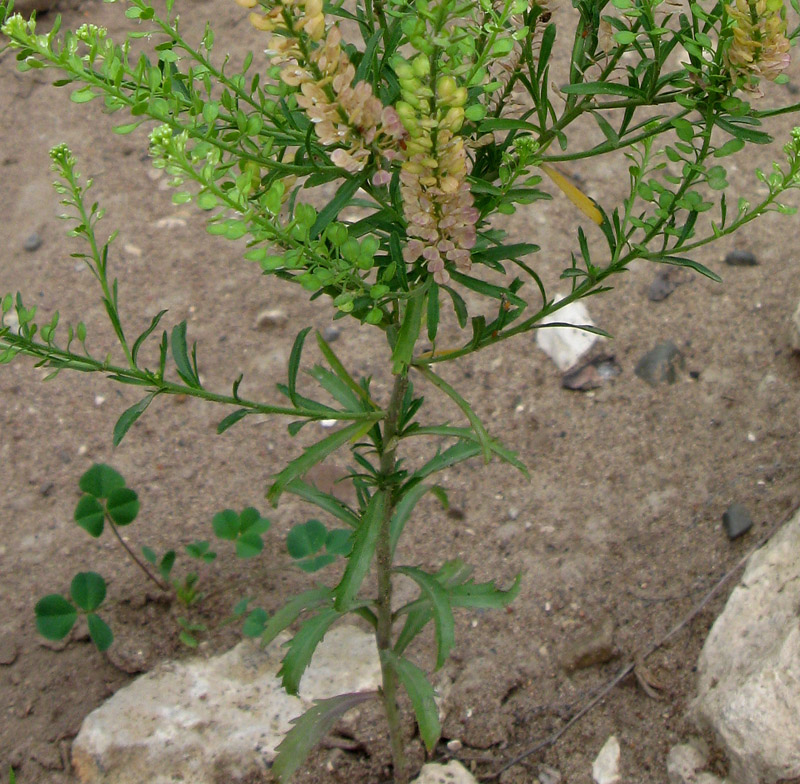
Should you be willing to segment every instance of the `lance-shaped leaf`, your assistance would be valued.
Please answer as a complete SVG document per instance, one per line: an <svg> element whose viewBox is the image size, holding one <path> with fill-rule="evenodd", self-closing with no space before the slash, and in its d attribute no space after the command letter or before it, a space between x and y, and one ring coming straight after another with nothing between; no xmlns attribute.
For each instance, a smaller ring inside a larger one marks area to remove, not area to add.
<svg viewBox="0 0 800 784"><path fill-rule="evenodd" d="M300 479L295 479L286 486L285 490L313 504L354 528L358 526L359 519L348 506L332 495L319 490L314 486Z"/></svg>
<svg viewBox="0 0 800 784"><path fill-rule="evenodd" d="M481 609L500 609L510 604L519 593L521 585L521 574L518 574L510 588L504 591L497 588L494 582L476 583L469 581L450 587L447 592L452 606L476 608Z"/></svg>
<svg viewBox="0 0 800 784"><path fill-rule="evenodd" d="M289 483L302 476L312 467L323 460L334 451L349 441L356 440L366 433L373 425L374 420L380 418L381 414L377 412L375 417L364 421L362 420L354 422L333 433L305 450L302 455L289 463L283 471L276 475L275 481L267 493L267 498L273 506L276 506L279 498Z"/></svg>
<svg viewBox="0 0 800 784"><path fill-rule="evenodd" d="M295 407L300 407L296 389L297 378L304 342L308 333L311 328L307 327L300 331L296 337L291 350L288 365L288 396Z"/></svg>
<svg viewBox="0 0 800 784"><path fill-rule="evenodd" d="M406 307L402 322L392 356L393 366L393 373L399 374L410 364L414 348L420 332L424 298L422 292L416 291L407 301Z"/></svg>
<svg viewBox="0 0 800 784"><path fill-rule="evenodd" d="M353 535L353 545L344 574L340 582L334 590L336 610L347 611L355 598L368 571L374 554L377 539L386 509L386 505L388 501L386 491L379 489L372 495L364 512L360 523Z"/></svg>
<svg viewBox="0 0 800 784"><path fill-rule="evenodd" d="M187 325L186 321L182 321L173 328L171 335L170 344L174 361L175 361L178 373L182 380L190 387L199 389L201 386L193 361L190 361L188 354L186 336Z"/></svg>
<svg viewBox="0 0 800 784"><path fill-rule="evenodd" d="M278 674L286 691L292 695L297 695L301 678L311 659L316 648L330 627L342 614L335 609L329 608L323 610L303 623L294 636L287 644L288 650Z"/></svg>
<svg viewBox="0 0 800 784"><path fill-rule="evenodd" d="M372 408L378 408L370 398L366 390L360 385L356 381L346 369L341 361L328 343L324 339L321 334L317 331L316 336L319 347L334 373L359 397Z"/></svg>
<svg viewBox="0 0 800 784"><path fill-rule="evenodd" d="M394 669L411 700L421 737L428 751L432 751L438 741L441 734L441 727L433 688L422 670L405 658L398 656L392 651L388 649L380 652L381 658Z"/></svg>
<svg viewBox="0 0 800 784"><path fill-rule="evenodd" d="M437 657L436 670L444 664L455 641L454 620L451 606L446 589L434 575L429 574L416 567L397 567L395 571L405 575L415 581L431 605L435 627L435 634L437 646Z"/></svg>
<svg viewBox="0 0 800 784"><path fill-rule="evenodd" d="M299 717L292 721L293 727L286 735L277 748L277 755L273 763L272 770L280 782L287 782L313 749L333 728L339 719L351 709L377 696L375 691L342 694L328 699L316 700L311 708Z"/></svg>
<svg viewBox="0 0 800 784"><path fill-rule="evenodd" d="M113 430L113 447L119 445L130 428L144 412L152 401L157 392L153 392L148 395L125 411L119 418L116 423Z"/></svg>

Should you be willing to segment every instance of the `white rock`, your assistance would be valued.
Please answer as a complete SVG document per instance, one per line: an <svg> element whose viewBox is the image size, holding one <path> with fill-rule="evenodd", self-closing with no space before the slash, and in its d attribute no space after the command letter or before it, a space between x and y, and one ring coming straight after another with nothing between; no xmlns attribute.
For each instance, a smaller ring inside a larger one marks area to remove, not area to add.
<svg viewBox="0 0 800 784"><path fill-rule="evenodd" d="M429 763L423 766L419 776L412 784L477 784L477 780L457 761L451 760L446 766L438 763Z"/></svg>
<svg viewBox="0 0 800 784"><path fill-rule="evenodd" d="M599 339L596 334L570 327L546 327L536 330L536 344L550 356L560 370L565 371L574 365ZM569 304L541 320L542 325L551 323L560 322L578 325L595 326L584 304L579 301ZM557 300L564 298L558 295Z"/></svg>
<svg viewBox="0 0 800 784"><path fill-rule="evenodd" d="M697 772L706 766L709 754L707 748L703 748L702 740L674 746L668 753L666 764L669 784L696 784L697 778Z"/></svg>
<svg viewBox="0 0 800 784"><path fill-rule="evenodd" d="M695 784L731 784L727 778L723 780L709 772L703 772L698 774L695 780Z"/></svg>
<svg viewBox="0 0 800 784"><path fill-rule="evenodd" d="M790 344L794 351L800 352L800 302L793 314L790 332Z"/></svg>
<svg viewBox="0 0 800 784"><path fill-rule="evenodd" d="M595 784L615 784L620 781L619 769L620 755L620 746L617 737L611 734L601 749L594 762L592 768L592 776Z"/></svg>
<svg viewBox="0 0 800 784"><path fill-rule="evenodd" d="M123 688L85 719L73 746L72 759L75 772L81 784L165 784L180 780L194 784L213 784L220 781L235 781L266 769L292 719L304 712L315 698L327 698L341 693L376 689L380 680L380 667L373 636L353 626L343 625L330 630L318 648L300 684L300 697L286 695L276 674L285 651L280 647L289 637L283 634L263 651L253 641L245 641L218 657L165 663Z"/></svg>
<svg viewBox="0 0 800 784"><path fill-rule="evenodd" d="M740 584L733 591L723 612L713 625L700 656L698 696L691 707L699 727L711 730L730 761L730 778L738 784L771 784L782 779L794 779L800 776L800 617L797 612L800 582L800 519L799 513L779 531L770 542L752 556Z"/></svg>

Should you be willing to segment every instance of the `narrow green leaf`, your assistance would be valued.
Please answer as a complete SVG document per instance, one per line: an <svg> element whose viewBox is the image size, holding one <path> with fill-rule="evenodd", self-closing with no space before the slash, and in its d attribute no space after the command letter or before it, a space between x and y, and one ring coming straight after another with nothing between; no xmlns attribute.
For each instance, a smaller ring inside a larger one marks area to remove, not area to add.
<svg viewBox="0 0 800 784"><path fill-rule="evenodd" d="M297 695L301 678L310 661L317 646L332 625L341 615L336 609L328 608L304 622L293 637L287 644L288 650L278 674L286 691L292 695Z"/></svg>
<svg viewBox="0 0 800 784"><path fill-rule="evenodd" d="M355 441L366 433L373 425L373 420L353 422L349 425L338 430L305 450L303 454L289 463L284 470L275 476L275 480L267 493L267 498L273 506L277 505L278 500L289 483L305 474L312 467L323 460L330 454L348 441ZM379 418L381 414L376 414L375 420Z"/></svg>
<svg viewBox="0 0 800 784"><path fill-rule="evenodd" d="M94 572L81 572L76 574L71 583L70 592L72 599L79 608L87 612L92 612L98 608L105 598L106 594L106 584L102 576Z"/></svg>
<svg viewBox="0 0 800 784"><path fill-rule="evenodd" d="M453 270L450 274L452 279L469 289L491 298L503 301L507 301L520 308L525 308L527 305L526 301L517 296L508 288L492 284Z"/></svg>
<svg viewBox="0 0 800 784"><path fill-rule="evenodd" d="M597 82L593 83L583 83L571 84L561 87L561 91L567 94L580 95L610 95L621 96L641 100L645 97L642 91L629 85L611 82Z"/></svg>
<svg viewBox="0 0 800 784"><path fill-rule="evenodd" d="M107 498L114 489L125 486L125 480L116 470L106 464L95 464L82 475L79 481L79 487L83 492L98 498Z"/></svg>
<svg viewBox="0 0 800 784"><path fill-rule="evenodd" d="M113 642L113 634L107 623L99 616L94 613L89 613L87 616L88 627L90 636L96 647L101 652L105 651L110 647Z"/></svg>
<svg viewBox="0 0 800 784"><path fill-rule="evenodd" d="M139 511L139 503L137 493L129 488L123 487L115 490L110 494L107 503L107 512L112 521L116 524L122 526L130 524L136 517Z"/></svg>
<svg viewBox="0 0 800 784"><path fill-rule="evenodd" d="M74 516L74 520L78 525L86 530L92 537L97 538L102 534L104 527L105 511L102 505L94 496L86 494L82 496L75 508Z"/></svg>
<svg viewBox="0 0 800 784"><path fill-rule="evenodd" d="M377 691L342 694L325 700L316 700L313 706L302 715L292 721L293 726L283 739L277 748L277 755L273 763L272 771L281 783L289 781L297 769L305 760L311 751L334 727L339 719L348 711L362 703L377 696Z"/></svg>
<svg viewBox="0 0 800 784"><path fill-rule="evenodd" d="M592 112L592 115L608 142L609 142L616 147L619 143L619 137L617 133L608 121L598 112Z"/></svg>
<svg viewBox="0 0 800 784"><path fill-rule="evenodd" d="M773 142L773 137L767 133L738 123L733 122L721 117L716 117L715 121L718 126L736 138L748 142L759 144L767 144Z"/></svg>
<svg viewBox="0 0 800 784"><path fill-rule="evenodd" d="M371 399L365 389L355 381L355 379L351 376L330 346L324 339L321 333L317 332L316 336L319 347L334 373L357 395L373 408L377 407Z"/></svg>
<svg viewBox="0 0 800 784"><path fill-rule="evenodd" d="M438 331L440 311L439 302L439 288L437 284L433 283L428 293L427 304L427 332L428 338L431 342L435 341Z"/></svg>
<svg viewBox="0 0 800 784"><path fill-rule="evenodd" d="M310 230L310 239L316 239L331 221L335 220L341 210L351 202L352 198L363 182L363 177L351 177L346 178L334 196L318 214L316 220Z"/></svg>
<svg viewBox="0 0 800 784"><path fill-rule="evenodd" d="M304 612L331 601L333 594L332 589L321 587L300 594L292 598L279 610L272 615L265 628L261 641L261 646L264 647L274 640L276 636L290 625Z"/></svg>
<svg viewBox="0 0 800 784"><path fill-rule="evenodd" d="M238 422L251 412L249 409L240 408L225 417L217 426L217 434L221 434Z"/></svg>
<svg viewBox="0 0 800 784"><path fill-rule="evenodd" d="M304 341L312 327L306 327L298 333L294 341L290 354L288 365L288 396L295 407L300 407L296 390L296 385Z"/></svg>
<svg viewBox="0 0 800 784"><path fill-rule="evenodd" d="M172 331L170 343L173 357L180 377L188 386L195 388L200 388L200 382L196 375L189 358L186 339L187 324L185 320L175 326Z"/></svg>
<svg viewBox="0 0 800 784"><path fill-rule="evenodd" d="M722 278L703 264L692 259L674 256L666 256L658 257L656 260L667 264L689 268L694 270L700 274L718 283L722 282Z"/></svg>
<svg viewBox="0 0 800 784"><path fill-rule="evenodd" d="M347 411L356 412L363 409L360 398L352 392L351 388L335 374L320 365L316 365L306 372L313 378Z"/></svg>
<svg viewBox="0 0 800 784"><path fill-rule="evenodd" d="M131 350L131 354L134 364L136 364L139 351L146 340L149 336L157 327L163 317L167 313L167 309L160 311L151 321L150 325L138 336Z"/></svg>
<svg viewBox="0 0 800 784"><path fill-rule="evenodd" d="M475 252L471 256L476 263L483 263L501 261L501 260L517 258L540 251L540 246L532 243L514 243L507 245L499 245Z"/></svg>
<svg viewBox="0 0 800 784"><path fill-rule="evenodd" d="M403 319L392 355L393 367L392 373L397 374L402 373L406 367L410 364L413 354L414 347L418 338L421 326L422 309L424 297L421 291L417 291L411 295L407 302Z"/></svg>
<svg viewBox="0 0 800 784"><path fill-rule="evenodd" d="M154 565L157 563L157 556L155 551L151 548L147 546L142 546L141 551L145 559L150 563Z"/></svg>
<svg viewBox="0 0 800 784"><path fill-rule="evenodd" d="M431 604L434 619L437 648L437 658L436 669L441 668L447 659L455 640L454 620L449 598L445 590L435 577L415 567L398 567L394 570L409 577L415 581Z"/></svg>
<svg viewBox="0 0 800 784"><path fill-rule="evenodd" d="M348 506L332 495L321 491L314 486L300 479L295 479L286 485L285 490L313 504L354 528L359 524L359 519Z"/></svg>
<svg viewBox="0 0 800 784"><path fill-rule="evenodd" d="M77 618L78 614L74 606L63 597L57 594L51 594L38 601L35 607L36 623L38 632L47 639L54 640L63 639L71 630Z"/></svg>
<svg viewBox="0 0 800 784"><path fill-rule="evenodd" d="M383 650L380 655L396 672L412 703L421 737L428 751L432 752L441 734L441 728L434 690L423 671L405 658L398 656L391 650Z"/></svg>
<svg viewBox="0 0 800 784"><path fill-rule="evenodd" d="M466 400L458 394L456 390L426 366L414 366L420 373L435 386L449 396L463 412L469 421L481 447L484 461L488 463L491 453L491 440L485 428Z"/></svg>
<svg viewBox="0 0 800 784"><path fill-rule="evenodd" d="M370 567L382 521L386 510L387 495L385 490L379 489L374 492L363 514L360 524L353 534L353 546L342 579L334 590L335 600L334 605L336 609L343 612L347 611L355 598Z"/></svg>
<svg viewBox="0 0 800 784"><path fill-rule="evenodd" d="M119 445L130 428L144 412L150 404L157 393L153 392L126 410L119 418L114 426L112 443L114 447Z"/></svg>
<svg viewBox="0 0 800 784"><path fill-rule="evenodd" d="M432 486L420 483L405 491L401 491L401 498L397 503L390 524L390 534L391 550L393 553L401 535L405 525L419 500L430 490Z"/></svg>

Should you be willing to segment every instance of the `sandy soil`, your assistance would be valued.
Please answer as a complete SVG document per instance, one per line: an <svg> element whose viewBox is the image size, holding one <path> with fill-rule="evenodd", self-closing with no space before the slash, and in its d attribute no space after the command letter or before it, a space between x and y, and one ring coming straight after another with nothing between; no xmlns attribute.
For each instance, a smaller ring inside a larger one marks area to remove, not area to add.
<svg viewBox="0 0 800 784"><path fill-rule="evenodd" d="M788 346L789 321L800 295L795 217L769 216L737 238L696 255L725 279L719 285L695 276L660 303L646 298L656 268L640 263L615 281L616 291L588 302L594 321L615 336L605 347L622 367L619 377L591 393L563 390L560 373L528 335L448 369L491 430L519 453L531 469L530 482L507 466L474 462L447 472L444 480L456 509L446 513L433 499L423 503L403 545L402 559L431 567L456 556L476 565L476 577L508 583L521 570L523 591L508 612L458 615L456 654L436 681L453 695L444 737L464 744L456 754L483 777L559 728L619 667L671 628L761 536L800 504L800 365ZM137 395L100 378L63 374L50 384L26 361L0 368L0 607L0 780L13 763L23 784L69 783L68 750L84 716L133 676L165 658L192 655L178 640L177 608L155 598L141 575L110 538L91 540L71 522L79 477L95 460L112 463L142 496L141 519L126 531L132 544L160 549L211 537L210 518L224 507L267 506L263 493L269 477L308 440L292 441L281 423L248 420L218 437L214 426L228 411L197 401L158 400L117 450L111 447L112 424ZM243 393L275 401L294 335L303 325L328 326L333 312L309 303L302 291L264 278L241 257L241 246L206 235L201 218L190 208L172 206L170 191L149 165L145 133L114 137L99 102L76 106L40 72L18 74L9 53L0 58L0 196L2 200L0 292L21 290L42 315L60 309L62 321L84 319L97 353L112 345L92 278L70 254L79 248L64 235L47 155L49 147L65 140L79 157L79 170L95 178L95 196L108 210L104 231L120 230L111 258L130 332L138 332L164 307L169 325L187 318L208 387L223 390L244 371ZM558 742L502 775L504 784L532 782L543 764L559 770L569 784L591 782L591 763L610 733L620 737L624 781L662 784L667 750L693 732L683 715L694 690L694 665L707 630L724 602L724 593L647 662L663 698L654 699L628 677ZM203 654L223 651L237 640L236 630L216 627L243 594L271 611L308 582L288 567L282 536L309 511L287 497L270 516L274 524L263 556L243 565L221 546L225 557L200 571L207 597L191 616L213 627L200 644ZM34 630L33 605L43 594L66 590L74 572L98 570L110 581L106 613L118 638L109 655L99 655L83 635L60 647L44 643ZM577 214L559 197L508 220L513 237L542 243L536 269L554 283L577 244L573 232ZM388 752L379 726L364 730L360 752L319 752L298 779L309 782L377 782L385 775ZM185 29L197 32L208 17L217 24L218 49L239 55L259 42L235 4L193 0ZM387 392L385 346L354 322L342 321L336 349L353 372L374 374L379 395ZM637 359L662 340L673 340L685 356L685 368L676 384L651 388L633 374ZM565 646L610 618L616 658L577 671L565 672ZM120 7L89 2L63 6L65 27L93 20L118 34L126 26ZM758 192L751 170L780 154L779 146L755 149L729 170L732 195ZM576 167L588 191L609 205L620 193L618 165ZM733 501L747 505L756 523L750 533L731 543L721 528L721 514ZM756 253L758 267L729 267L722 259L734 246ZM270 307L286 312L286 324L254 329L257 314ZM456 416L434 390L426 390L431 420ZM431 664L432 641L425 637L414 653L422 664ZM780 144L788 137L791 121L781 117L771 128ZM23 248L33 232L43 240L34 252ZM792 99L785 86L775 93L780 100Z"/></svg>

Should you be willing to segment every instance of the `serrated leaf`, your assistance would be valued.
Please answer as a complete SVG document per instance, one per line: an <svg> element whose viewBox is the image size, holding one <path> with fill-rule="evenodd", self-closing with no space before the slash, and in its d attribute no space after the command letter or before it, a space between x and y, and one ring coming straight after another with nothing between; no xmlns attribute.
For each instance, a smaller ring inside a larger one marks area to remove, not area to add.
<svg viewBox="0 0 800 784"><path fill-rule="evenodd" d="M447 592L434 575L429 574L416 567L399 567L394 570L411 578L419 587L430 603L433 611L437 649L437 671L444 664L455 641L454 619L450 602Z"/></svg>
<svg viewBox="0 0 800 784"><path fill-rule="evenodd" d="M381 657L395 670L412 703L415 715L420 732L420 736L429 752L433 750L441 734L441 728L434 690L423 671L405 658L398 656L392 651L387 649L380 652Z"/></svg>
<svg viewBox="0 0 800 784"><path fill-rule="evenodd" d="M316 607L332 599L332 590L328 588L316 588L298 595L289 600L283 607L272 615L263 633L261 643L262 647L268 645L281 632L295 621L305 611Z"/></svg>
<svg viewBox="0 0 800 784"><path fill-rule="evenodd" d="M77 606L88 613L97 609L102 603L106 595L106 584L102 576L94 572L80 572L74 576L70 588L70 595Z"/></svg>
<svg viewBox="0 0 800 784"><path fill-rule="evenodd" d="M334 590L335 599L334 606L338 611L347 611L355 598L370 567L388 499L385 489L377 489L373 494L362 516L360 526L353 532L353 546L342 579Z"/></svg>
<svg viewBox="0 0 800 784"><path fill-rule="evenodd" d="M138 514L140 506L136 492L129 488L123 487L112 491L107 501L107 511L109 516L114 523L121 526L128 525L135 519Z"/></svg>
<svg viewBox="0 0 800 784"><path fill-rule="evenodd" d="M119 445L131 427L148 407L157 393L153 392L126 410L119 418L114 426L112 442L114 447Z"/></svg>
<svg viewBox="0 0 800 784"><path fill-rule="evenodd" d="M494 582L476 583L470 581L456 585L448 589L448 595L452 606L486 609L500 609L509 605L519 593L521 585L521 574L518 574L510 588L504 591L496 588Z"/></svg>
<svg viewBox="0 0 800 784"><path fill-rule="evenodd" d="M51 594L40 599L35 606L36 624L38 632L47 639L54 640L63 639L71 630L77 618L78 614L74 606L63 597L57 594Z"/></svg>
<svg viewBox="0 0 800 784"><path fill-rule="evenodd" d="M82 475L79 481L79 487L83 492L98 498L107 498L110 493L117 488L125 486L125 480L116 470L106 464L95 464Z"/></svg>
<svg viewBox="0 0 800 784"><path fill-rule="evenodd" d="M301 456L291 461L280 473L275 476L275 481L266 494L272 506L276 506L281 494L289 483L305 474L312 467L323 460L334 451L349 441L355 441L373 427L373 419L365 421L357 421L350 424L333 433L305 450ZM376 414L376 420L381 415Z"/></svg>
<svg viewBox="0 0 800 784"><path fill-rule="evenodd" d="M315 519L311 519L304 523L294 526L287 536L286 545L290 556L295 559L300 559L316 554L325 544L328 532L323 523Z"/></svg>
<svg viewBox="0 0 800 784"><path fill-rule="evenodd" d="M292 720L293 726L285 736L277 748L277 755L273 763L272 770L281 782L288 782L296 770L305 760L310 752L333 728L341 717L348 711L362 703L377 696L377 692L359 692L344 694L322 700L316 700L311 708L299 717Z"/></svg>
<svg viewBox="0 0 800 784"><path fill-rule="evenodd" d="M114 639L112 631L106 622L99 616L94 613L89 613L87 616L88 627L90 636L95 645L100 652L106 651L112 644Z"/></svg>
<svg viewBox="0 0 800 784"><path fill-rule="evenodd" d="M301 678L310 661L317 646L333 623L343 614L334 609L328 608L304 622L293 637L287 644L288 651L283 660L278 675L282 680L283 686L288 693L296 696L298 691Z"/></svg>

